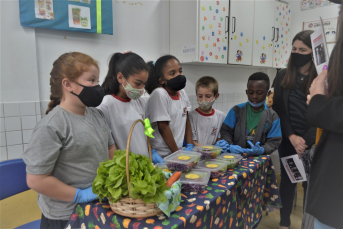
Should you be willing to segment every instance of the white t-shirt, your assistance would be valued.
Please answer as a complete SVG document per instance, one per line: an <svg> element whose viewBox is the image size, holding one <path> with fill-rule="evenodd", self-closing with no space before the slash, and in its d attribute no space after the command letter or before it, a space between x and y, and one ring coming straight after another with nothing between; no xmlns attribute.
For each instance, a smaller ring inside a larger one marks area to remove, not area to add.
<svg viewBox="0 0 343 229"><path fill-rule="evenodd" d="M208 114L205 114L201 112L197 109L196 109L189 112L189 117L192 129L192 139L203 145L214 145L216 142L219 137L220 139L220 129L224 121L225 117L224 113L222 111L218 110L212 109L212 113Z"/></svg>
<svg viewBox="0 0 343 229"><path fill-rule="evenodd" d="M130 129L133 123L138 119L143 119L146 102L146 98L141 98L137 100L125 99L112 95L106 95L103 100L101 104L97 108L101 110L104 113L106 121L108 125L111 129L113 138L118 149L123 150L127 148L127 142ZM144 134L145 128L141 123L137 123L135 127L132 135L130 147L130 151L134 153L148 156L147 136Z"/></svg>
<svg viewBox="0 0 343 229"><path fill-rule="evenodd" d="M185 132L187 116L187 111L191 111L191 105L188 97L185 91L181 89L178 93L178 96L171 96L165 89L161 87L154 90L150 96L146 106L145 113L146 117L150 119L152 127L155 131L153 134L156 137L150 139L151 141L152 148L158 152L161 157L165 157L172 153L159 132L157 122L162 121L168 121L169 125L178 148L181 148L183 144Z"/></svg>

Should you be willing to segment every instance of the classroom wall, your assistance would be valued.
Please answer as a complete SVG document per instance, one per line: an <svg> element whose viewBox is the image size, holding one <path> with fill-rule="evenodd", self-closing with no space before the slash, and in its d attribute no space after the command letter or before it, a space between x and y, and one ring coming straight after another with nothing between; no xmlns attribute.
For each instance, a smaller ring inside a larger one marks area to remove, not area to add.
<svg viewBox="0 0 343 229"><path fill-rule="evenodd" d="M1 131L0 160L20 158L30 138L33 128L40 119L46 109L49 98L49 74L51 70L53 61L64 52L77 51L87 53L100 62L100 77L102 82L106 74L108 59L112 53L117 52L132 51L138 53L146 60L156 60L159 56L169 53L169 0L131 1L142 4L129 5L129 1L113 1L114 36L107 35L60 31L45 29L22 27L19 20L19 0L10 1L0 1L1 57L0 125ZM214 107L227 113L230 108L237 103L246 102L245 92L247 79L255 71L265 71L273 79L276 73L275 69L233 66L183 64L184 71L188 81L186 90L195 109L196 102L194 86L198 78L204 75L210 75L216 77L219 83L220 96ZM323 18L336 17L339 10L338 6L329 6L306 11L300 11L300 0L289 1L293 11L292 26L292 36L302 29L302 21L316 20L320 14Z"/></svg>

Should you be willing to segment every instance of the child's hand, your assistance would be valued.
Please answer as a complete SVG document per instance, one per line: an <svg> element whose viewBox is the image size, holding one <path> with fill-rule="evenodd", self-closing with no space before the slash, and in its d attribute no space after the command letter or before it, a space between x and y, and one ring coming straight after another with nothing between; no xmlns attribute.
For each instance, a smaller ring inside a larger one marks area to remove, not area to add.
<svg viewBox="0 0 343 229"><path fill-rule="evenodd" d="M90 202L96 199L97 199L97 195L92 192L92 187L88 187L90 188L84 189L82 190L77 188L76 193L74 198L73 203L85 203Z"/></svg>
<svg viewBox="0 0 343 229"><path fill-rule="evenodd" d="M237 145L230 145L229 148L230 152L233 153L238 154L242 154L243 152L243 148L241 146Z"/></svg>
<svg viewBox="0 0 343 229"><path fill-rule="evenodd" d="M163 159L161 157L157 152L155 149L153 149L151 150L152 156L152 162L155 164L160 163L164 163Z"/></svg>
<svg viewBox="0 0 343 229"><path fill-rule="evenodd" d="M224 140L221 140L219 141L214 145L222 148L222 152L227 152L227 150L228 150L230 146L228 142Z"/></svg>
<svg viewBox="0 0 343 229"><path fill-rule="evenodd" d="M192 144L187 144L185 148L184 147L183 151L192 151L194 147L194 145Z"/></svg>
<svg viewBox="0 0 343 229"><path fill-rule="evenodd" d="M257 142L255 146L251 141L248 140L247 142L251 147L251 149L249 149L245 152L248 153L250 155L262 155L264 152L264 148L260 146L260 142Z"/></svg>

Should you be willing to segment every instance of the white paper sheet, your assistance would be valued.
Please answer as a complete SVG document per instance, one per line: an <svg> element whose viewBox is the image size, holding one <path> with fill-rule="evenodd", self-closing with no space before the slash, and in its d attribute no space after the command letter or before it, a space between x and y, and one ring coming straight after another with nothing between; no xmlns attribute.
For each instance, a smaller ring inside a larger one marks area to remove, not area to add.
<svg viewBox="0 0 343 229"><path fill-rule="evenodd" d="M295 183L307 181L306 176L305 170L302 162L301 159L299 159L298 155L290 155L292 156L283 157L282 156L281 161L292 183Z"/></svg>
<svg viewBox="0 0 343 229"><path fill-rule="evenodd" d="M324 30L323 27L323 23L322 18L320 18L321 24L321 25L315 32L311 34L311 40L313 53L314 63L316 67L317 73L319 74L321 73L324 66L329 64L329 58L325 36Z"/></svg>

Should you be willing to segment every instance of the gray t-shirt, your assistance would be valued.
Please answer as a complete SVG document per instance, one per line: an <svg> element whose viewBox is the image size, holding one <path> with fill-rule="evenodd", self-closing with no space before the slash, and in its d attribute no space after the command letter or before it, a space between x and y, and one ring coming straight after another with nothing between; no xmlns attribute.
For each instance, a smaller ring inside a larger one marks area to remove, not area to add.
<svg viewBox="0 0 343 229"><path fill-rule="evenodd" d="M49 173L64 183L76 188L84 189L92 186L93 181L96 176L99 163L104 161L109 158L108 147L114 144L110 129L107 125L102 112L95 108L86 108L87 112L86 116L81 116L73 114L58 106L57 106L36 125L27 148L23 155L27 173L37 175L45 174ZM38 193L38 204L45 217L55 220L67 220L69 219L76 204L51 198Z"/></svg>

